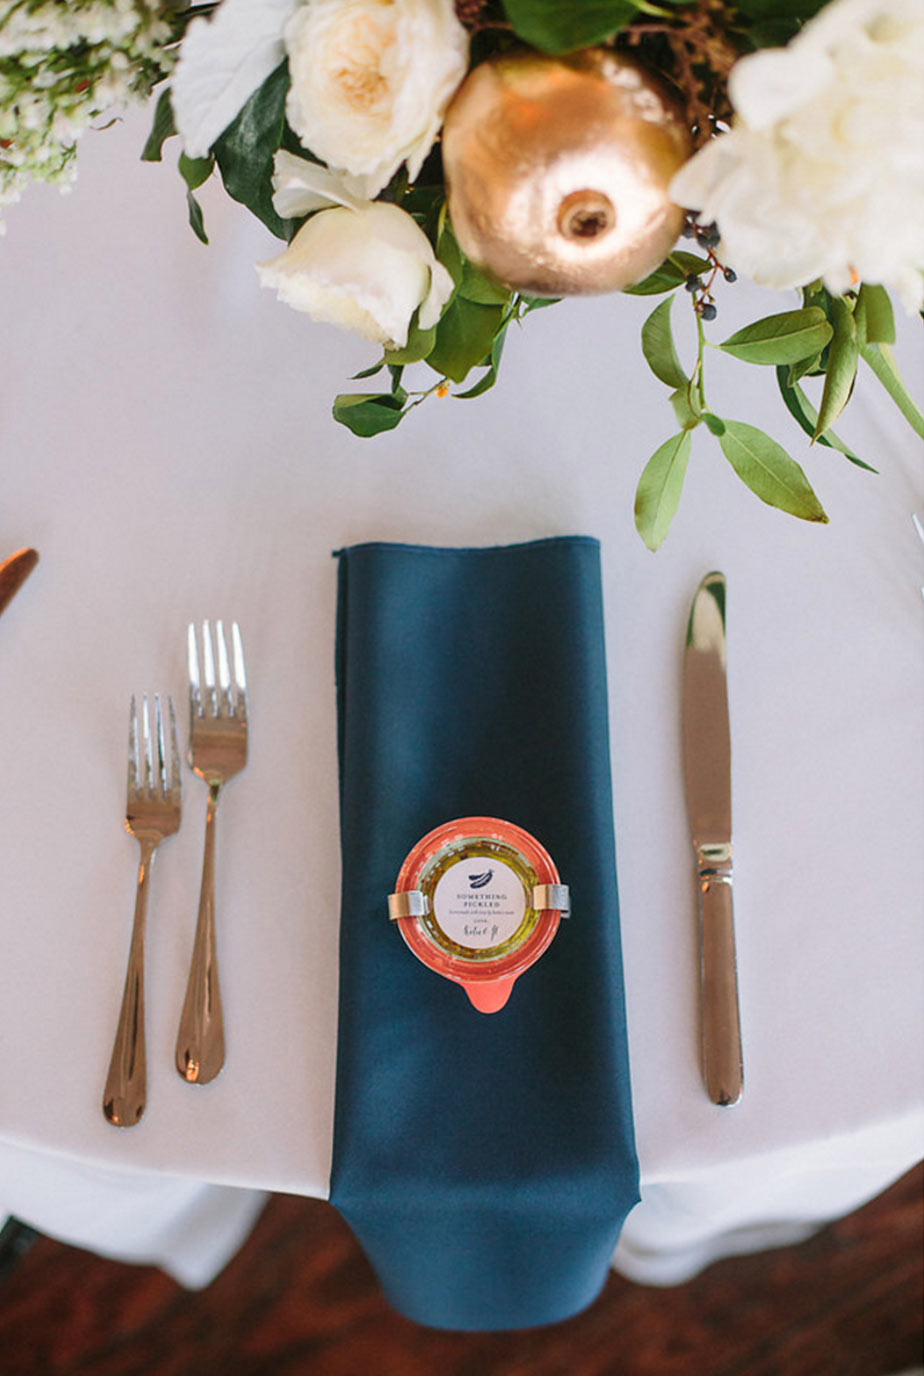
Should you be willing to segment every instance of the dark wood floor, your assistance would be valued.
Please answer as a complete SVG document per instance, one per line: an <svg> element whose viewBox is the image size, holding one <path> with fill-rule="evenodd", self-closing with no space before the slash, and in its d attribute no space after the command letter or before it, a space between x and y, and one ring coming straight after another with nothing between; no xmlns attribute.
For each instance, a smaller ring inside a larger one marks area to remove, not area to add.
<svg viewBox="0 0 924 1376"><path fill-rule="evenodd" d="M206 1291L190 1295L154 1269L123 1266L40 1237L0 1280L0 1373L4 1376L344 1376L887 1376L922 1364L924 1241L922 1234L924 1171L919 1168L859 1212L830 1226L799 1247L718 1263L685 1286L664 1290L636 1286L612 1275L600 1299L580 1317L545 1329L498 1335L447 1334L419 1328L390 1311L361 1252L333 1210L322 1202L274 1196L244 1249Z"/></svg>

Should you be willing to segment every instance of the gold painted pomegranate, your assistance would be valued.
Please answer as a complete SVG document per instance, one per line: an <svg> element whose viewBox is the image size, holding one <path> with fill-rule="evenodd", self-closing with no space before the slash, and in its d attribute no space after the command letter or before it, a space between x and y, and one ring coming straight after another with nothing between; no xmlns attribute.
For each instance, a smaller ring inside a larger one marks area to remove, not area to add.
<svg viewBox="0 0 924 1376"><path fill-rule="evenodd" d="M613 291L637 283L656 267L671 249L682 227L683 211L670 200L667 189L674 173L692 153L690 134L678 110L660 82L629 57L602 47L557 58L524 49L486 61L469 73L447 111L443 129L443 157L450 220L463 251L481 269L506 286L528 294L555 296Z"/></svg>

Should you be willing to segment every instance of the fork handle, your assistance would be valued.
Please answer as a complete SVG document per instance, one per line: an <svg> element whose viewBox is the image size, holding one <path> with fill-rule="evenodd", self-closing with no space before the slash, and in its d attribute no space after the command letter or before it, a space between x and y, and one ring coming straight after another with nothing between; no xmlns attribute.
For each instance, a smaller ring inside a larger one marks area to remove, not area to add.
<svg viewBox="0 0 924 1376"><path fill-rule="evenodd" d="M142 1118L146 1102L146 1061L144 1007L144 949L148 886L157 843L145 839L140 841L141 849L129 958L118 1024L103 1096L103 1113L113 1126L132 1127Z"/></svg>
<svg viewBox="0 0 924 1376"><path fill-rule="evenodd" d="M193 953L176 1046L176 1067L182 1079L191 1083L206 1083L215 1078L223 1067L225 1056L223 1020L218 975L215 927L215 834L220 784L210 784L206 824L203 866L199 906Z"/></svg>

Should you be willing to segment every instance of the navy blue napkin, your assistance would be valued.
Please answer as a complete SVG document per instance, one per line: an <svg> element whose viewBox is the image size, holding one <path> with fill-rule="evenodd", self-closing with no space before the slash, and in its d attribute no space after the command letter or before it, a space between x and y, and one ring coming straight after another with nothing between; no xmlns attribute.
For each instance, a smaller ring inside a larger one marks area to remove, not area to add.
<svg viewBox="0 0 924 1376"><path fill-rule="evenodd" d="M422 1325L465 1330L516 1329L564 1319L592 1302L603 1286L623 1220L638 1198L638 1171L631 1112L612 814L599 544L588 537L568 537L495 548L447 549L375 543L340 550L337 660L341 809L342 889L339 1030L331 1200L356 1234L394 1307ZM517 980L506 1008L489 1016L475 1011L461 988L419 963L388 918L386 903L406 854L424 834L449 819L492 815L525 827L547 848L571 891L572 912L541 959Z"/></svg>

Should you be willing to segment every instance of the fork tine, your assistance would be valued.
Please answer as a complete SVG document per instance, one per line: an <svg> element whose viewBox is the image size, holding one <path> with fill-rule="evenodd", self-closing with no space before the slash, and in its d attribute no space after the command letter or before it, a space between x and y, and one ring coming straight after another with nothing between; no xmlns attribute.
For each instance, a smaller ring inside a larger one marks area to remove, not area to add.
<svg viewBox="0 0 924 1376"><path fill-rule="evenodd" d="M195 626L191 622L188 627L187 642L188 675L191 717L202 714L198 652Z"/></svg>
<svg viewBox="0 0 924 1376"><path fill-rule="evenodd" d="M218 685L220 698L219 709L232 716L234 712L234 705L231 695L231 685L228 655L222 620L217 620L216 625L216 637L218 661Z"/></svg>
<svg viewBox="0 0 924 1376"><path fill-rule="evenodd" d="M166 795L167 789L166 764L166 752L163 717L161 707L160 694L154 694L155 710L155 725L157 749L157 769L156 778L157 786L162 795Z"/></svg>
<svg viewBox="0 0 924 1376"><path fill-rule="evenodd" d="M144 787L149 792L153 789L154 775L153 752L153 744L150 727L149 705L146 693L142 700L142 734L144 769Z"/></svg>
<svg viewBox="0 0 924 1376"><path fill-rule="evenodd" d="M208 709L212 715L217 715L217 701L215 671L215 665L210 624L208 620L202 622L202 638L203 676L205 689L208 696Z"/></svg>
<svg viewBox="0 0 924 1376"><path fill-rule="evenodd" d="M168 712L170 747L170 760L169 791L178 798L181 790L181 774L180 755L177 734L176 716L172 696L168 696Z"/></svg>
<svg viewBox="0 0 924 1376"><path fill-rule="evenodd" d="M233 622L232 627L232 648L234 679L236 690L236 709L239 715L246 718L247 706L247 689L243 648L238 622Z"/></svg>
<svg viewBox="0 0 924 1376"><path fill-rule="evenodd" d="M127 791L129 798L138 791L138 726L136 697L132 695L130 705L130 716L128 762Z"/></svg>

